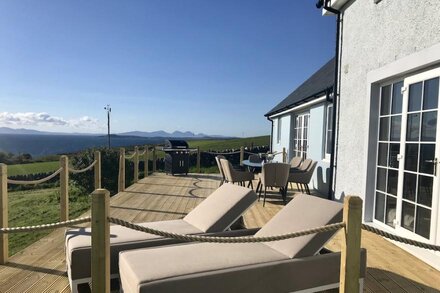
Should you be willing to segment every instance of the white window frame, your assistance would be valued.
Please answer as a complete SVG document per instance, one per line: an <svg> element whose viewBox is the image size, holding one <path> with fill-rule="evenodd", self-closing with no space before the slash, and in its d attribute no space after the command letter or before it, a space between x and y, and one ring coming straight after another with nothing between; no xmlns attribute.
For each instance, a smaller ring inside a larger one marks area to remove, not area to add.
<svg viewBox="0 0 440 293"><path fill-rule="evenodd" d="M282 128L281 130L282 126L282 117L279 117L277 123L277 144L280 144L281 142Z"/></svg>
<svg viewBox="0 0 440 293"><path fill-rule="evenodd" d="M332 139L333 135L333 132L332 125L334 123L330 123L329 119L331 116L334 120L333 113L333 104L328 104L326 107L325 125L324 142L324 148L323 146L324 152L324 159L326 160L330 160L331 154L331 148L330 150L327 148L329 139ZM330 136L329 134L330 131Z"/></svg>

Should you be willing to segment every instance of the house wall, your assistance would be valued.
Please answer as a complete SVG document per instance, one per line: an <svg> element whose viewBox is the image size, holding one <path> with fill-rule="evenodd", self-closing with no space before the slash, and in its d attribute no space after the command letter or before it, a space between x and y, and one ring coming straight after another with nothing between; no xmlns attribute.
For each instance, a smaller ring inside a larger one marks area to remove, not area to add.
<svg viewBox="0 0 440 293"><path fill-rule="evenodd" d="M328 191L329 175L329 160L325 158L324 148L325 144L325 135L326 103L318 103L309 107L291 111L281 116L282 122L281 142L277 143L276 133L277 133L278 118L274 118L273 129L274 137L272 143L273 152L281 152L284 146L286 148L287 154L287 161L288 163L293 156L292 150L293 150L294 121L293 121L295 114L307 112L310 112L309 130L308 135L309 139L308 158L312 159L318 162L318 163L311 181L309 187L314 189L326 196ZM282 162L282 158L280 155L275 158L275 161Z"/></svg>
<svg viewBox="0 0 440 293"><path fill-rule="evenodd" d="M401 59L415 54L440 43L440 7L438 0L402 0L396 1L384 0L375 5L374 0L358 0L350 2L343 10L343 25L341 41L340 96L338 143L337 148L335 194L336 199L341 199L344 195L353 194L361 196L364 200L364 221L371 221L373 216L374 186L374 170L368 162L375 162L375 152L371 137L377 134L377 123L373 118L376 114L378 101L371 98L377 94L377 89L367 82L367 75L374 71L392 64ZM416 252L419 256L423 254Z"/></svg>
<svg viewBox="0 0 440 293"><path fill-rule="evenodd" d="M291 120L291 116L290 114L286 114L278 117L273 120L273 130L272 147L272 151L273 153L278 152L282 152L284 146L285 148L286 146L287 156L288 158L289 156L290 130ZM278 132L278 119L281 119L281 138L280 142L276 141L278 140L277 136ZM275 161L282 161L282 154L280 154L276 156Z"/></svg>

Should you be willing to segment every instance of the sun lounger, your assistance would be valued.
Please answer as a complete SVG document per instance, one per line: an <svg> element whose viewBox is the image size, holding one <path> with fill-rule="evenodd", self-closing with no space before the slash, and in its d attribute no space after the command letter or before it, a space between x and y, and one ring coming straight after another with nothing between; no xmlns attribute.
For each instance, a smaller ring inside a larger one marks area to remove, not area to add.
<svg viewBox="0 0 440 293"><path fill-rule="evenodd" d="M265 243L231 244L201 243L144 249L121 252L119 258L121 288L124 293L141 292L279 292L312 292L339 287L340 253L319 254L325 244L335 232L327 232L286 240ZM342 221L342 204L306 195L298 195L266 224L255 236L272 236L317 227ZM365 250L361 251L361 280L365 276L366 258Z"/></svg>
<svg viewBox="0 0 440 293"><path fill-rule="evenodd" d="M257 199L255 192L253 190L231 184L223 184L182 219L176 220L142 223L141 225L166 231L184 234L198 234L220 232L227 230ZM72 292L76 292L78 284L90 282L91 273L91 233L90 228L81 228L68 230L65 239L66 257L67 271ZM111 226L110 231L110 239L111 251L110 253L112 278L117 277L118 273L118 255L120 251L155 246L174 244L180 242L174 240L161 237L136 231L120 226Z"/></svg>

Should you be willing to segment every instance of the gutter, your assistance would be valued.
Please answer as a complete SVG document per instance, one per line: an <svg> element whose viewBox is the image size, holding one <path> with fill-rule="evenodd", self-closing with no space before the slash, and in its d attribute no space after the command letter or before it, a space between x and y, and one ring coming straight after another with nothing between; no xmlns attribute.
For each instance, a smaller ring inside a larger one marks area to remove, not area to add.
<svg viewBox="0 0 440 293"><path fill-rule="evenodd" d="M334 76L333 99L333 110L332 133L332 147L330 161L329 187L328 194L328 199L331 200L334 198L334 188L336 181L334 175L337 167L335 158L336 152L336 129L337 111L339 95L338 87L339 65L339 61L340 51L339 47L340 43L341 16L341 11L328 6L330 0L319 0L315 7L322 8L329 12L333 13L337 16L336 25L336 34L335 57L335 69Z"/></svg>

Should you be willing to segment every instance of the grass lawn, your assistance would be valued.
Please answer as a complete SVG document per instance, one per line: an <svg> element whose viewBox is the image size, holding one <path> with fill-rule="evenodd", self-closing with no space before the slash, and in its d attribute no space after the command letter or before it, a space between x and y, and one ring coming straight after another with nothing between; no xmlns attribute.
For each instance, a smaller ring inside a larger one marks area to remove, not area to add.
<svg viewBox="0 0 440 293"><path fill-rule="evenodd" d="M40 189L27 191L9 192L9 227L36 225L50 223L59 221L59 212L60 208L58 199L59 195L59 188L52 188L48 189ZM44 230L44 231L25 233L13 233L9 234L9 254L12 255L53 231L51 230ZM87 195L80 195L80 192L73 186L70 191L70 198L69 209L70 219L78 217L90 208L90 197Z"/></svg>
<svg viewBox="0 0 440 293"><path fill-rule="evenodd" d="M257 137L244 138L230 139L206 140L194 140L188 141L190 148L195 148L200 147L201 150L220 150L222 151L226 149L238 149L242 146L246 147L250 147L251 145L256 146L268 146L270 143L270 136L261 136Z"/></svg>
<svg viewBox="0 0 440 293"><path fill-rule="evenodd" d="M59 167L59 161L52 161L48 162L39 162L26 164L8 165L8 176L24 175L51 172L57 170Z"/></svg>

